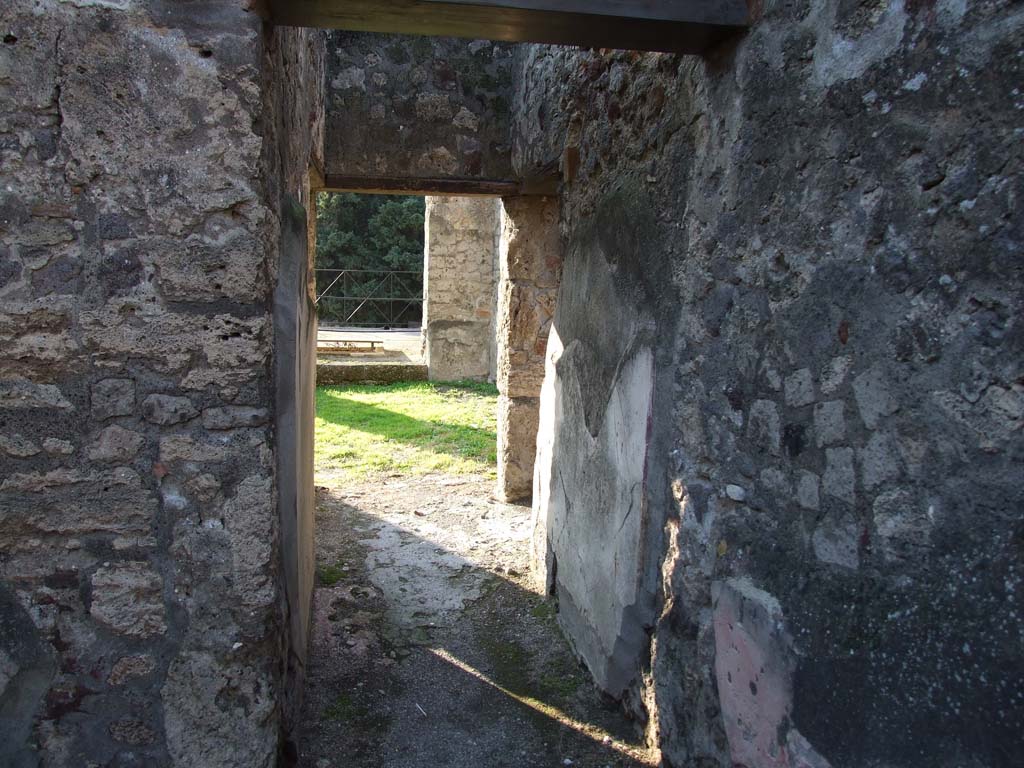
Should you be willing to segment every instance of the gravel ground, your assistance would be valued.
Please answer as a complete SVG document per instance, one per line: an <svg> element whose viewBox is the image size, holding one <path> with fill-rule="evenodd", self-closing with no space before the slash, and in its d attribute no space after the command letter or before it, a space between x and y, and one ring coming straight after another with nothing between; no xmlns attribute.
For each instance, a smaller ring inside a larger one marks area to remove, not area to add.
<svg viewBox="0 0 1024 768"><path fill-rule="evenodd" d="M616 705L604 701L575 660L557 627L554 606L533 590L526 578L530 508L491 500L492 479L434 474L334 488L318 487L317 526L318 587L315 592L313 645L299 745L302 768L370 768L568 766L591 768L656 765Z"/></svg>

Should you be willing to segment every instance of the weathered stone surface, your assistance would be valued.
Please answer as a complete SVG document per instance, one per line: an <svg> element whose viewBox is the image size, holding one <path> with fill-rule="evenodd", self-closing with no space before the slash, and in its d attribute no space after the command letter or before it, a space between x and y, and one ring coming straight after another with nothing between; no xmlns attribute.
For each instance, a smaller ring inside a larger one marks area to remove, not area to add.
<svg viewBox="0 0 1024 768"><path fill-rule="evenodd" d="M845 404L841 401L828 401L814 405L814 429L816 444L820 447L842 442L846 435L845 414Z"/></svg>
<svg viewBox="0 0 1024 768"><path fill-rule="evenodd" d="M160 394L150 394L142 401L142 414L147 421L163 426L173 425L190 420L198 415L199 411L195 407L190 399L186 397Z"/></svg>
<svg viewBox="0 0 1024 768"><path fill-rule="evenodd" d="M281 277L281 221L310 205L309 168L322 167L324 36L315 30L264 29L258 14L235 0L189 7L159 2L43 3L14 0L0 10L0 342L0 552L0 668L10 679L0 699L0 764L66 767L86 765L271 765L277 759L288 690L298 686L285 607L276 598L286 573L276 544L275 446L288 435L265 424L213 433L197 417L201 411L246 405L272 413L278 378L273 375L272 290ZM203 699L186 686L178 699L160 698L169 676L197 654L205 659L204 681L223 680L220 699ZM216 547L174 548L178 527L195 528L206 545L228 515L232 530L220 529ZM241 477L265 479L232 508ZM245 701L244 686L263 700L262 715ZM188 713L187 734L174 731L178 711ZM220 745L220 752L184 748L183 743ZM188 593L172 591L187 575ZM3 627L19 627L15 643Z"/></svg>
<svg viewBox="0 0 1024 768"><path fill-rule="evenodd" d="M800 506L807 509L816 510L819 508L819 477L813 473L805 471L800 471L796 490L797 496L797 500Z"/></svg>
<svg viewBox="0 0 1024 768"><path fill-rule="evenodd" d="M50 384L41 384L15 379L0 381L0 407L17 409L53 408L65 410L70 410L74 407L57 386Z"/></svg>
<svg viewBox="0 0 1024 768"><path fill-rule="evenodd" d="M56 438L45 438L42 443L43 448L48 454L55 455L61 455L65 456L73 454L75 450L74 444L67 440Z"/></svg>
<svg viewBox="0 0 1024 768"><path fill-rule="evenodd" d="M138 453L145 443L145 436L135 431L126 429L117 425L112 425L103 429L87 449L87 455L89 460L97 462L110 462L122 464L130 463L137 458Z"/></svg>
<svg viewBox="0 0 1024 768"><path fill-rule="evenodd" d="M786 377L784 381L784 387L786 404L795 407L807 405L813 402L815 398L813 378L809 369L803 368Z"/></svg>
<svg viewBox="0 0 1024 768"><path fill-rule="evenodd" d="M822 490L824 494L840 499L850 504L855 503L855 480L854 453L851 448L826 449L826 467L822 479Z"/></svg>
<svg viewBox="0 0 1024 768"><path fill-rule="evenodd" d="M220 462L226 460L229 455L227 447L221 444L198 441L192 437L184 435L167 436L160 440L159 456L161 462L169 463L177 461L200 462Z"/></svg>
<svg viewBox="0 0 1024 768"><path fill-rule="evenodd" d="M497 487L499 497L507 501L512 501L529 498L533 491L533 475L539 420L539 398L511 398L500 394L498 404L498 447L497 451L498 471Z"/></svg>
<svg viewBox="0 0 1024 768"><path fill-rule="evenodd" d="M167 629L162 593L162 578L144 562L126 562L103 567L94 573L91 580L91 599L90 614L98 621L116 632L133 637L144 638L164 633Z"/></svg>
<svg viewBox="0 0 1024 768"><path fill-rule="evenodd" d="M152 657L140 655L122 657L114 664L108 677L108 681L111 685L120 686L134 679L152 674L155 669L155 664Z"/></svg>
<svg viewBox="0 0 1024 768"><path fill-rule="evenodd" d="M485 380L492 376L496 358L494 319L498 263L499 203L489 198L449 198L427 197L425 218L425 263L423 329L424 356L431 381L451 381L465 379Z"/></svg>
<svg viewBox="0 0 1024 768"><path fill-rule="evenodd" d="M141 477L131 469L122 467L96 472L81 472L69 470L55 470L45 473L22 473L9 475L0 485L0 544L8 551L39 547L40 539L70 537L101 533L129 537L142 537L150 533L156 517L157 503L151 492L143 486Z"/></svg>
<svg viewBox="0 0 1024 768"><path fill-rule="evenodd" d="M16 458L25 458L37 455L41 452L40 447L32 441L19 434L12 435L0 435L0 452Z"/></svg>
<svg viewBox="0 0 1024 768"><path fill-rule="evenodd" d="M203 426L209 430L221 430L260 426L266 424L269 419L268 409L245 406L225 406L221 407L204 409L202 416Z"/></svg>
<svg viewBox="0 0 1024 768"><path fill-rule="evenodd" d="M144 723L138 720L124 719L112 723L109 727L110 734L115 741L132 746L141 746L153 744L157 737L155 732Z"/></svg>
<svg viewBox="0 0 1024 768"><path fill-rule="evenodd" d="M275 703L272 690L265 685L268 671L229 657L222 662L210 652L196 649L180 654L171 665L162 692L165 712L167 747L175 766L219 765L228 768L272 768L276 762Z"/></svg>
<svg viewBox="0 0 1024 768"><path fill-rule="evenodd" d="M499 275L496 333L498 343L497 384L502 397L498 415L498 496L507 499L528 498L533 490L533 468L537 445L537 427L539 420L539 397L545 374L545 353L554 315L561 267L561 249L557 227L557 199L534 196L530 198L507 198L502 201L502 222L499 255Z"/></svg>
<svg viewBox="0 0 1024 768"><path fill-rule="evenodd" d="M877 428L882 418L894 412L898 408L898 404L891 392L891 386L887 376L882 368L877 366L854 378L853 383L853 389L858 409L865 425L870 429Z"/></svg>
<svg viewBox="0 0 1024 768"><path fill-rule="evenodd" d="M1014 649L1024 617L1006 612L1007 576L1020 571L1019 534L1021 436L1016 393L1021 374L1019 253L1020 121L1012 93L1020 77L1019 42L1024 16L1010 3L764 3L749 34L705 60L524 45L520 48L512 162L521 177L557 167L561 177L560 231L568 253L554 329L566 347L543 387L541 425L554 433L538 445L538 520L549 581L561 582L566 564L583 555L573 581L599 583L608 564L588 555L619 508L576 487L592 455L559 441L579 418L597 441L610 380L630 355L608 351L615 363L586 366L586 356L632 337L637 316L650 325L656 384L654 418L631 429L650 434L642 516L648 535L637 557L623 558L639 595L650 594L660 617L637 608L626 624L652 634L623 703L645 721L666 765L885 765L892 768L969 763L1008 767L1019 749L1024 713L1004 685L1021 679ZM778 599L792 642L792 697L785 722L747 717L741 734L730 716L743 688L709 674L719 662L711 584L741 579ZM619 649L594 651L589 620L619 604L620 595L609 593L581 619L560 603L561 621L599 682ZM729 483L749 491L741 505L720 492ZM631 476L621 465L600 481L612 485ZM613 271L617 290L608 292L598 277ZM577 398L592 405L579 414L566 407ZM588 525L594 538L572 539ZM572 503L573 519L558 510Z"/></svg>
<svg viewBox="0 0 1024 768"><path fill-rule="evenodd" d="M460 39L397 36L347 32L331 32L328 43L326 173L332 175L415 180L428 177L479 180L511 180L509 109L512 97L513 45Z"/></svg>
<svg viewBox="0 0 1024 768"><path fill-rule="evenodd" d="M91 389L91 408L93 417L102 420L117 416L133 415L135 409L135 383L130 379L114 378L102 380L94 384Z"/></svg>

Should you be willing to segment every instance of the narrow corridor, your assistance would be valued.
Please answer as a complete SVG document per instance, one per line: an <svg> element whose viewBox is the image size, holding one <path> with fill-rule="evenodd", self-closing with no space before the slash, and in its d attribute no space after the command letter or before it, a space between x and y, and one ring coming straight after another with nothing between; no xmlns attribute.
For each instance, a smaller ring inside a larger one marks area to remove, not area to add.
<svg viewBox="0 0 1024 768"><path fill-rule="evenodd" d="M553 605L533 590L527 581L530 508L491 501L493 480L480 476L434 474L335 487L319 487L317 502L318 587L315 596L312 660L300 745L302 766L312 768L412 768L432 766L578 766L585 767L653 765L617 706L605 703L575 661L557 627Z"/></svg>

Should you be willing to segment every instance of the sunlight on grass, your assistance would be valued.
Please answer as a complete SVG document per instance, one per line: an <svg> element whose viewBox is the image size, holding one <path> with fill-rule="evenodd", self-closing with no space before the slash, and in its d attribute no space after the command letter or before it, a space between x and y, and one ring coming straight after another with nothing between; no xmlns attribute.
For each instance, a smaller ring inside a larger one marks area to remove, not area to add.
<svg viewBox="0 0 1024 768"><path fill-rule="evenodd" d="M470 382L442 383L408 382L388 385L343 385L317 388L315 452L317 473L352 481L363 480L384 473L422 474L435 471L456 474L482 474L493 478L496 473L496 428L497 390L493 385Z"/></svg>

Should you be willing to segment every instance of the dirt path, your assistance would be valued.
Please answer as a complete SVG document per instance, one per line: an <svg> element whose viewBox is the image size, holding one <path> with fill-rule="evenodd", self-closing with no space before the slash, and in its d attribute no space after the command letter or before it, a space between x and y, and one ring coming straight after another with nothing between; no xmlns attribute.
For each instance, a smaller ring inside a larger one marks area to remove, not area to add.
<svg viewBox="0 0 1024 768"><path fill-rule="evenodd" d="M315 595L312 659L299 746L302 768L411 768L443 766L486 768L575 765L587 768L654 765L638 746L633 728L615 707L604 702L574 660L555 623L552 607L530 588L526 579L530 508L491 501L492 480L469 476L428 475L338 488L318 488L317 539L319 582Z"/></svg>

